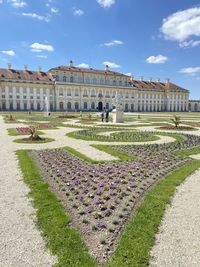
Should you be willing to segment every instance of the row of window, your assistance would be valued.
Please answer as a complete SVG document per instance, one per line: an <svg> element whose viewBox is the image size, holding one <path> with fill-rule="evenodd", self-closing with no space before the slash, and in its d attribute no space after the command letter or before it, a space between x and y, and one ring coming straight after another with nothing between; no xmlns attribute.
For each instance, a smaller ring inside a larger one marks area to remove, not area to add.
<svg viewBox="0 0 200 267"><path fill-rule="evenodd" d="M65 82L76 83L93 84L107 85L116 86L125 86L125 87L129 85L130 84L126 81L124 82L115 80L103 79L91 78L85 77L87 78L77 77L72 77L74 76L68 77L65 76L61 77L57 76L59 75L55 75L53 76L56 81Z"/></svg>

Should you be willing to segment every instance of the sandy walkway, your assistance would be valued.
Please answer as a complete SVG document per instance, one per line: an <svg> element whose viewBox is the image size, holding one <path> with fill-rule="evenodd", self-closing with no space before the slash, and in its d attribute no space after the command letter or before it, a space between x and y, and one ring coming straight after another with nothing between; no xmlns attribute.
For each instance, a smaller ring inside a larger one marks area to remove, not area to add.
<svg viewBox="0 0 200 267"><path fill-rule="evenodd" d="M200 169L192 175L180 186L179 186L170 206L166 210L159 232L156 237L156 243L152 250L151 254L154 258L150 264L151 267L196 267L200 266L200 195Z"/></svg>
<svg viewBox="0 0 200 267"><path fill-rule="evenodd" d="M33 267L39 266L43 267L52 266L52 264L55 260L47 251L43 240L40 233L36 227L34 222L35 218L35 212L27 195L29 191L26 185L24 184L21 172L18 166L17 158L16 158L12 144L11 138L7 135L6 126L3 122L2 117L0 117L0 145L1 149L0 164L1 168L0 169L0 267Z"/></svg>
<svg viewBox="0 0 200 267"><path fill-rule="evenodd" d="M44 130L45 135L43 136L47 136L55 139L55 141L49 143L37 144L29 144L17 143L13 143L12 146L14 150L23 149L48 149L69 146L75 149L81 153L95 160L116 160L117 158L110 155L91 146L89 146L93 144L114 145L127 145L131 144L135 145L152 144L157 143L157 144L173 142L175 139L171 137L167 136L161 136L157 135L160 139L155 141L139 142L113 142L91 141L87 141L68 137L66 134L67 133L74 131L81 130L77 128L70 128L60 127L60 128L52 130ZM22 138L22 136L12 136L11 139L13 140ZM13 124L8 126L8 128L12 127L13 128L16 126Z"/></svg>

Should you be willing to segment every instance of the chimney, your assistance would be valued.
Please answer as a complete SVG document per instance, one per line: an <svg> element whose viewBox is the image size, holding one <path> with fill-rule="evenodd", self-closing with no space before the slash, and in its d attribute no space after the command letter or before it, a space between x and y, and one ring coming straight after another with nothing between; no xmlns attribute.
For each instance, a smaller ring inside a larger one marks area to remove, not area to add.
<svg viewBox="0 0 200 267"><path fill-rule="evenodd" d="M109 71L109 66L107 65L105 65L105 70L108 71Z"/></svg>
<svg viewBox="0 0 200 267"><path fill-rule="evenodd" d="M42 66L40 64L38 67L38 72L42 72Z"/></svg>
<svg viewBox="0 0 200 267"><path fill-rule="evenodd" d="M158 83L160 83L160 77L158 77L157 80Z"/></svg>
<svg viewBox="0 0 200 267"><path fill-rule="evenodd" d="M70 60L69 65L69 67L73 67L73 62L74 61Z"/></svg>
<svg viewBox="0 0 200 267"><path fill-rule="evenodd" d="M28 65L26 64L24 64L24 70L27 71L28 69Z"/></svg>
<svg viewBox="0 0 200 267"><path fill-rule="evenodd" d="M149 77L149 82L152 82L152 77Z"/></svg>
<svg viewBox="0 0 200 267"><path fill-rule="evenodd" d="M170 78L166 78L166 83L170 83Z"/></svg>
<svg viewBox="0 0 200 267"><path fill-rule="evenodd" d="M9 62L7 66L8 70L12 69L12 64L10 63Z"/></svg>
<svg viewBox="0 0 200 267"><path fill-rule="evenodd" d="M141 76L140 80L143 82L144 80L144 76Z"/></svg>

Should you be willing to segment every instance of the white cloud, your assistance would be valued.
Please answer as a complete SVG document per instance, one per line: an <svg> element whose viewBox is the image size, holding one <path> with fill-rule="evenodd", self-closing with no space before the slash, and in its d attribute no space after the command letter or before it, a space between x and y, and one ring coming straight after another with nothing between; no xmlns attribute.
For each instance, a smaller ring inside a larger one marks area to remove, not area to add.
<svg viewBox="0 0 200 267"><path fill-rule="evenodd" d="M133 76L132 75L131 73L125 73L125 75L129 76Z"/></svg>
<svg viewBox="0 0 200 267"><path fill-rule="evenodd" d="M158 56L151 56L146 59L146 63L147 62L151 64L163 64L164 63L169 59L165 56L161 55L156 55Z"/></svg>
<svg viewBox="0 0 200 267"><path fill-rule="evenodd" d="M104 64L102 65L106 66L107 65L111 68L118 68L121 66L113 62L106 61L102 63Z"/></svg>
<svg viewBox="0 0 200 267"><path fill-rule="evenodd" d="M200 73L200 67L187 67L189 68L184 68L179 71L181 73L190 75L194 75Z"/></svg>
<svg viewBox="0 0 200 267"><path fill-rule="evenodd" d="M10 2L11 4L14 8L22 8L28 5L27 4L25 1L17 0L8 0L9 4Z"/></svg>
<svg viewBox="0 0 200 267"><path fill-rule="evenodd" d="M51 7L50 11L53 13L56 13L56 15L59 11L60 10L54 7Z"/></svg>
<svg viewBox="0 0 200 267"><path fill-rule="evenodd" d="M54 51L54 47L51 45L47 45L38 43L34 43L30 45L31 51L36 52L41 52L45 51L52 52Z"/></svg>
<svg viewBox="0 0 200 267"><path fill-rule="evenodd" d="M0 0L0 4L4 3L3 2L3 0Z"/></svg>
<svg viewBox="0 0 200 267"><path fill-rule="evenodd" d="M16 56L15 51L11 50L2 50L1 52L0 50L1 53L7 55L11 56L15 56L15 54Z"/></svg>
<svg viewBox="0 0 200 267"><path fill-rule="evenodd" d="M37 55L36 57L44 59L48 58L47 57L47 55Z"/></svg>
<svg viewBox="0 0 200 267"><path fill-rule="evenodd" d="M42 16L35 13L22 13L23 16L29 17L42 21L49 22L50 20L50 16L49 15L47 16Z"/></svg>
<svg viewBox="0 0 200 267"><path fill-rule="evenodd" d="M179 46L182 48L196 47L196 46L200 45L200 40L195 40L197 41L191 40L189 41L185 41L180 43Z"/></svg>
<svg viewBox="0 0 200 267"><path fill-rule="evenodd" d="M164 35L165 39L176 41L180 42L178 43L182 43L185 41L189 40L192 36L199 37L200 35L200 7L195 7L193 8L188 9L181 11L179 11L169 16L163 20L163 22L162 26L160 30ZM182 46L184 47L184 43Z"/></svg>
<svg viewBox="0 0 200 267"><path fill-rule="evenodd" d="M80 9L74 9L73 14L76 16L80 16L84 15L84 11Z"/></svg>
<svg viewBox="0 0 200 267"><path fill-rule="evenodd" d="M108 8L112 6L114 3L115 5L115 0L97 0L98 4L100 4L101 7Z"/></svg>
<svg viewBox="0 0 200 267"><path fill-rule="evenodd" d="M84 63L80 63L82 64L77 65L77 67L82 68L89 68L89 64Z"/></svg>
<svg viewBox="0 0 200 267"><path fill-rule="evenodd" d="M123 41L117 40L112 40L111 42L105 43L104 42L104 46L111 47L112 46L119 45L123 45L124 44Z"/></svg>

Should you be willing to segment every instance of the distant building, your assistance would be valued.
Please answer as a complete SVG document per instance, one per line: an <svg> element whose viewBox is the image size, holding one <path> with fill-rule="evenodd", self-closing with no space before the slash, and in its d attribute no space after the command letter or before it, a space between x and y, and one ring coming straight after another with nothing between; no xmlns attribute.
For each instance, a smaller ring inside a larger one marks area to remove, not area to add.
<svg viewBox="0 0 200 267"><path fill-rule="evenodd" d="M24 65L24 70L16 70L9 64L7 69L0 68L0 110L26 110L39 111L43 110L45 96L47 96L49 101L49 109L52 111L76 111L80 110L87 111L93 111L102 110L103 108L112 109L113 105L113 99L117 92L121 97L121 102L125 111L129 111L136 112L141 111L145 112L156 111L188 111L189 91L174 84L168 79L163 83L159 79L153 82L151 78L145 82L142 76L140 80L135 80L131 77L117 72L111 71L108 66L103 70L97 70L90 68L84 68L74 67L71 60L68 66L59 66L51 69L47 72L43 72L40 66L37 72L29 70L27 65Z"/></svg>
<svg viewBox="0 0 200 267"><path fill-rule="evenodd" d="M189 104L188 107L189 111L196 112L200 112L200 100L189 100Z"/></svg>

